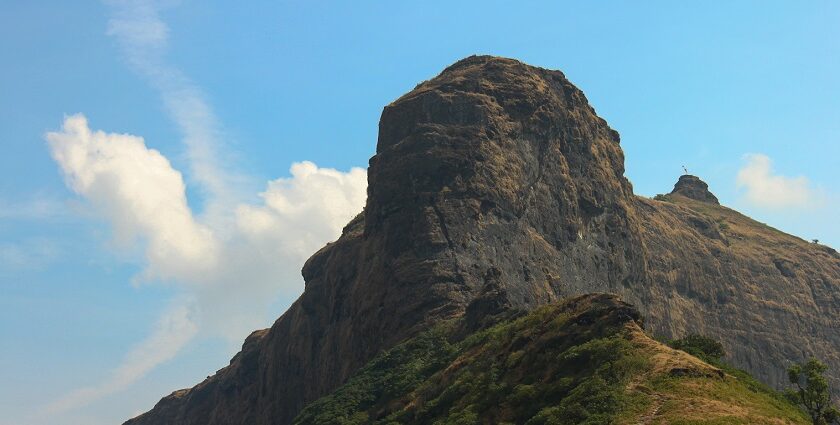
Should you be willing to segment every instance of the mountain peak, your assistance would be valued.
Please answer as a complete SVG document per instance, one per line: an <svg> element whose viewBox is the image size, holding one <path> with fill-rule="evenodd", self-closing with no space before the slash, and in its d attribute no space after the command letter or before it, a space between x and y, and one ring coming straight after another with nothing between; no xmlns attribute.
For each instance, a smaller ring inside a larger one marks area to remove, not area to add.
<svg viewBox="0 0 840 425"><path fill-rule="evenodd" d="M305 291L267 332L253 335L229 365L197 386L163 399L153 410L128 422L132 425L182 424L241 425L291 424L304 406L335 390L380 353L442 321L463 317L469 332L481 327L485 318L504 311L530 310L572 296L595 292L616 294L640 308L652 333L670 338L689 333L701 333L719 338L737 365L747 367L768 384L786 383L785 367L808 347L834 370L840 370L840 336L834 327L840 298L840 262L811 244L757 223L725 208L704 208L718 204L705 183L695 176L682 176L675 187L673 202L656 202L635 196L624 174L624 157L617 132L595 113L582 92L561 73L502 58L475 56L459 61L383 108L377 148L368 168L368 196L364 212L350 222L339 239L316 252L304 265Z"/></svg>
<svg viewBox="0 0 840 425"><path fill-rule="evenodd" d="M719 202L715 195L708 190L708 185L698 177L693 175L685 174L680 177L671 193L674 194L681 195L688 198L708 203L719 204Z"/></svg>

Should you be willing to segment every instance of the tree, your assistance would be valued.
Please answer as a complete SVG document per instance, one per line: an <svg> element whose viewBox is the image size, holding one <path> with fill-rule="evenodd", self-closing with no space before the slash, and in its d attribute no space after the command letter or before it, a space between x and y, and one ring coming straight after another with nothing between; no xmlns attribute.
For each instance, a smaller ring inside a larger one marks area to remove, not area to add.
<svg viewBox="0 0 840 425"><path fill-rule="evenodd" d="M675 349L681 350L710 363L718 362L721 358L725 356L725 352L722 344L712 338L701 335L691 334L680 339L672 340L668 345Z"/></svg>
<svg viewBox="0 0 840 425"><path fill-rule="evenodd" d="M840 418L840 411L831 404L830 394L827 380L823 374L827 370L827 366L816 359L812 358L803 364L797 363L788 368L788 375L790 383L796 387L788 392L790 398L804 408L812 419L814 425L829 425L837 423Z"/></svg>

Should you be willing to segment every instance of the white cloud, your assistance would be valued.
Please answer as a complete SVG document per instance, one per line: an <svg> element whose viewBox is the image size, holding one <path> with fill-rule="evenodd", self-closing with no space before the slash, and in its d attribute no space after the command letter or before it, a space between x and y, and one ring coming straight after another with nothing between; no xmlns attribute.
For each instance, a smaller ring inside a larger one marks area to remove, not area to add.
<svg viewBox="0 0 840 425"><path fill-rule="evenodd" d="M142 0L114 0L106 2L112 7L113 16L108 23L108 35L115 37L120 42L124 44L123 48L130 53L131 59L135 58L149 60L144 56L151 56L153 52L165 49L168 42L169 28L158 16L160 5L156 1Z"/></svg>
<svg viewBox="0 0 840 425"><path fill-rule="evenodd" d="M822 196L818 190L812 188L807 178L803 176L789 177L773 173L772 162L768 156L761 154L749 154L744 156L746 163L739 171L736 179L738 187L745 190L745 197L748 202L758 207L771 208L804 208L816 206L822 203Z"/></svg>
<svg viewBox="0 0 840 425"><path fill-rule="evenodd" d="M260 206L242 205L237 210L237 222L244 235L254 244L266 247L278 247L285 251L270 254L291 258L301 264L313 253L313 248L335 237L364 204L366 196L366 171L360 168L355 168L346 173L331 169L318 168L314 163L307 161L293 164L290 170L292 177L279 179L269 182L267 190L261 194L265 204Z"/></svg>
<svg viewBox="0 0 840 425"><path fill-rule="evenodd" d="M110 6L112 17L109 21L107 34L116 40L130 66L148 81L160 94L169 114L178 126L182 134L190 167L190 177L206 192L208 215L222 215L225 204L236 201L237 191L234 186L243 179L223 165L219 158L221 132L219 121L206 101L203 92L184 74L165 60L170 29L159 17L164 2L152 0L112 0L105 2ZM230 154L225 159L230 160Z"/></svg>
<svg viewBox="0 0 840 425"><path fill-rule="evenodd" d="M46 135L53 157L60 166L70 188L90 201L93 205L113 226L117 240L121 246L127 246L138 237L144 238L148 245L146 252L149 267L148 278L171 279L182 279L198 270L206 271L212 269L217 259L218 243L208 228L196 222L187 204L183 178L158 151L146 148L142 138L123 134L107 134L101 131L91 132L84 116L75 115L66 118L61 132L51 132Z"/></svg>
<svg viewBox="0 0 840 425"><path fill-rule="evenodd" d="M291 168L291 177L270 181L261 196L262 204L227 203L220 204L234 220L226 222L197 217L187 203L185 184L181 175L163 155L147 146L141 137L91 130L84 115L66 117L62 131L46 134L52 154L62 171L68 187L86 199L97 212L111 224L117 244L128 251L137 246L144 247L146 267L136 279L142 283L164 282L179 287L193 303L190 321L204 333L223 336L238 342L250 331L266 324L269 305L281 295L296 295L302 290L300 268L309 255L340 235L342 227L363 208L366 197L366 171L358 167L346 172L319 167L311 162L294 163ZM154 343L162 338L157 331L142 345L144 355L130 355L107 382L72 393L55 404L63 409L77 407L124 388L160 363L169 359L197 332L191 326L169 326L165 338L181 342L167 345ZM138 357L155 360L144 363Z"/></svg>
<svg viewBox="0 0 840 425"><path fill-rule="evenodd" d="M62 130L47 135L53 157L62 168L68 187L83 197L111 224L117 245L128 249L139 246L145 254L145 268L135 280L141 283L163 282L181 288L191 303L189 320L178 326L163 326L135 349L104 383L77 390L53 404L51 411L73 409L123 389L161 363L173 357L196 333L221 335L238 342L254 328L266 325L269 305L282 295L296 295L302 290L300 268L309 255L340 234L341 228L363 208L366 195L366 170L355 168L346 173L305 162L292 164L291 177L270 181L259 205L244 204L242 199L252 199L241 185L245 179L220 162L223 134L218 120L201 91L186 75L166 61L170 29L160 18L163 2L152 0L105 0L112 12L107 34L115 39L129 65L158 91L169 114L181 131L189 167L186 174L203 196L204 205L200 216L187 204L185 179L160 152L147 147L141 137L90 130L84 115L66 117ZM224 152L225 164L231 163L232 152ZM165 315L161 322L172 323Z"/></svg>

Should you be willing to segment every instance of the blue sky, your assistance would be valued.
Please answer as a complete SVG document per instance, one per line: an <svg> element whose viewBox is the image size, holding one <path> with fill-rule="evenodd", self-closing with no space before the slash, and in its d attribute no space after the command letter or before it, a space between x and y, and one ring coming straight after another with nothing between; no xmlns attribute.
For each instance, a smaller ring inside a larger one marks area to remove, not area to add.
<svg viewBox="0 0 840 425"><path fill-rule="evenodd" d="M837 2L586 2L303 2L253 1L246 7L229 2L189 1L9 1L0 6L0 223L0 364L0 424L114 424L151 407L161 395L196 383L225 364L251 328L269 326L303 288L297 271L308 254L333 237L364 201L364 169L375 148L378 120L382 107L453 62L471 54L495 54L562 71L587 94L599 114L621 133L627 174L639 195L669 192L684 166L707 181L722 203L787 232L839 246L837 175L840 140L840 7Z"/></svg>

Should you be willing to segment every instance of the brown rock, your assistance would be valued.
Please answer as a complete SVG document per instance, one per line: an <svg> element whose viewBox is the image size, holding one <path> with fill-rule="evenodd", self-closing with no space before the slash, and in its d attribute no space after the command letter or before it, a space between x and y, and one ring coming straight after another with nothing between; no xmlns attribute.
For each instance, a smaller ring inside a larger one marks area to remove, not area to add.
<svg viewBox="0 0 840 425"><path fill-rule="evenodd" d="M686 174L681 176L671 192L671 195L680 195L695 200L717 204L719 204L718 199L708 189L708 185L699 178L695 176Z"/></svg>
<svg viewBox="0 0 840 425"><path fill-rule="evenodd" d="M814 354L829 364L835 388L840 371L840 257L720 206L704 185L707 196L678 183L670 203L636 197L625 177L618 134L589 106L584 95L559 72L533 67L508 59L476 55L458 62L383 109L377 153L370 161L368 199L365 211L347 225L341 237L312 256L304 266L305 292L270 329L252 334L230 365L192 389L176 392L127 424L288 424L305 404L333 390L381 350L427 327L430 322L471 312L495 312L502 308L530 308L574 294L610 291L637 305L647 318L647 326L663 336L680 336L693 331L721 339L733 362L772 384L782 383L786 362ZM797 273L782 274L773 261L781 257L796 265Z"/></svg>

